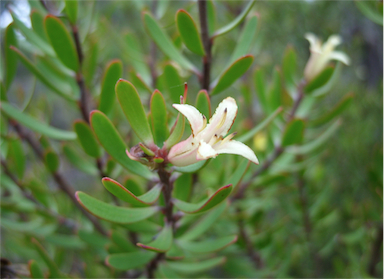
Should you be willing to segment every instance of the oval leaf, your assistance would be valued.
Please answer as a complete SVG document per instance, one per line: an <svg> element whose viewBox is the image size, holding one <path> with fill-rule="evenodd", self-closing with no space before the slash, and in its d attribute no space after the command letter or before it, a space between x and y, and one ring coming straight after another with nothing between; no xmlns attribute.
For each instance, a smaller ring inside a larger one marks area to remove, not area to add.
<svg viewBox="0 0 384 279"><path fill-rule="evenodd" d="M79 140L81 145L85 152L86 153L90 156L95 158L99 158L101 155L99 144L98 144L94 135L94 134L89 126L85 121L81 120L77 120L74 124L74 129L77 135L78 140Z"/></svg>
<svg viewBox="0 0 384 279"><path fill-rule="evenodd" d="M120 199L135 206L144 206L151 205L155 203L159 197L161 192L162 186L159 184L155 186L148 192L140 196L135 195L123 186L114 180L106 177L102 179L103 185L107 190Z"/></svg>
<svg viewBox="0 0 384 279"><path fill-rule="evenodd" d="M5 82L4 85L7 90L10 86L16 73L17 67L17 54L9 48L11 47L9 46L17 46L17 41L14 29L14 24L12 23L5 29L4 42L5 66L6 72Z"/></svg>
<svg viewBox="0 0 384 279"><path fill-rule="evenodd" d="M75 45L72 38L67 30L65 26L61 21L61 20L51 15L47 15L44 21L46 33L50 41L52 46L61 62L70 69L76 72L79 67L79 63Z"/></svg>
<svg viewBox="0 0 384 279"><path fill-rule="evenodd" d="M60 164L60 160L58 155L51 149L53 148L48 148L44 155L44 158L46 166L50 172L54 173L55 172L58 170Z"/></svg>
<svg viewBox="0 0 384 279"><path fill-rule="evenodd" d="M145 144L149 146L153 144L153 139L149 124L141 101L137 91L135 87L129 82L125 80L121 79L116 83L115 89L117 98L124 113L132 128L136 134Z"/></svg>
<svg viewBox="0 0 384 279"><path fill-rule="evenodd" d="M30 260L28 263L28 267L30 272L31 278L45 278L44 275L44 274L37 262L34 260Z"/></svg>
<svg viewBox="0 0 384 279"><path fill-rule="evenodd" d="M98 111L91 111L90 122L93 129L99 142L112 157L119 163L124 167L130 171L136 174L150 179L153 175L146 167L135 161L129 159L125 152L127 148L123 140L116 129L108 118L102 112Z"/></svg>
<svg viewBox="0 0 384 279"><path fill-rule="evenodd" d="M20 180L22 179L24 174L26 163L25 153L24 152L21 140L17 138L13 139L12 138L9 142L7 160L11 159L12 161L12 165L13 169L15 169L17 175Z"/></svg>
<svg viewBox="0 0 384 279"><path fill-rule="evenodd" d="M65 11L72 25L76 24L77 19L78 7L78 1L76 0L65 0Z"/></svg>
<svg viewBox="0 0 384 279"><path fill-rule="evenodd" d="M153 259L156 255L156 253L145 251L136 251L138 252L127 253L113 254L108 256L106 260L106 263L111 266L117 269L122 270L129 270L140 267L145 265Z"/></svg>
<svg viewBox="0 0 384 279"><path fill-rule="evenodd" d="M164 83L165 87L169 93L170 94L170 98L173 103L179 103L180 101L180 96L183 96L184 92L184 85L180 76L176 68L171 64L167 64L164 68Z"/></svg>
<svg viewBox="0 0 384 279"><path fill-rule="evenodd" d="M318 75L311 81L306 85L304 89L304 93L309 94L317 89L318 89L326 84L331 78L334 72L334 67L330 66L326 68Z"/></svg>
<svg viewBox="0 0 384 279"><path fill-rule="evenodd" d="M82 192L78 191L76 193L76 197L79 203L88 211L92 214L101 219L115 223L124 224L134 223L148 218L158 211L158 207L134 208L130 208L120 207L108 204L98 200Z"/></svg>
<svg viewBox="0 0 384 279"><path fill-rule="evenodd" d="M176 24L179 32L184 43L189 50L198 55L203 56L205 55L205 53L199 32L195 23L193 19L186 11L181 9L177 11L176 16Z"/></svg>
<svg viewBox="0 0 384 279"><path fill-rule="evenodd" d="M228 197L232 190L232 185L230 184L225 186L224 186L217 190L212 196L205 200L197 204L188 203L177 199L174 200L174 205L180 210L186 213L193 214L197 213L201 213L211 209L220 203L226 198Z"/></svg>
<svg viewBox="0 0 384 279"><path fill-rule="evenodd" d="M211 104L209 96L206 90L200 90L196 98L196 106L195 106L202 114L206 116L207 120L211 118Z"/></svg>
<svg viewBox="0 0 384 279"><path fill-rule="evenodd" d="M168 137L169 133L167 125L167 114L166 105L162 94L156 89L151 96L150 106L154 140L156 145L161 148Z"/></svg>
<svg viewBox="0 0 384 279"><path fill-rule="evenodd" d="M144 249L149 250L160 253L163 253L167 251L171 248L173 239L172 225L166 224L162 230L157 236L154 240L147 244L136 243L138 244L136 245Z"/></svg>
<svg viewBox="0 0 384 279"><path fill-rule="evenodd" d="M196 253L211 253L219 251L223 249L236 242L238 238L235 234L234 236L228 236L217 239L211 239L203 241L197 242L192 242L180 241L179 244L182 248L191 252Z"/></svg>
<svg viewBox="0 0 384 279"><path fill-rule="evenodd" d="M220 75L220 77L213 84L213 88L210 94L213 95L217 94L221 92L229 87L239 78L246 72L251 65L253 61L253 56L251 55L247 55L245 56L240 58L233 63L230 67L226 69L224 73Z"/></svg>
<svg viewBox="0 0 384 279"><path fill-rule="evenodd" d="M99 104L98 109L107 115L111 111L115 99L115 95L114 90L116 83L122 76L123 66L121 61L116 59L111 61L106 67L101 87L102 87L100 96L100 100Z"/></svg>
<svg viewBox="0 0 384 279"><path fill-rule="evenodd" d="M62 148L63 149L63 153L67 158L70 163L78 169L84 172L85 173L95 176L98 174L98 170L94 163L91 162L85 159L86 156L82 156L82 153L77 150L73 148L68 144L64 144Z"/></svg>
<svg viewBox="0 0 384 279"><path fill-rule="evenodd" d="M178 116L174 125L172 129L171 135L169 137L165 142L164 145L165 145L167 150L168 150L173 146L180 141L183 135L185 127L185 119L182 114L178 114Z"/></svg>
<svg viewBox="0 0 384 279"><path fill-rule="evenodd" d="M300 144L303 140L304 135L305 123L302 119L295 119L288 123L288 124L283 135L282 144L283 147L290 146L288 145Z"/></svg>
<svg viewBox="0 0 384 279"><path fill-rule="evenodd" d="M60 140L72 140L76 139L76 134L73 132L58 129L47 125L35 119L28 115L21 112L10 104L5 102L1 102L1 111L9 117L19 122L23 125L31 129L32 130L45 135L50 138Z"/></svg>
<svg viewBox="0 0 384 279"><path fill-rule="evenodd" d="M217 257L219 258L215 258L206 260L199 262L168 262L167 265L172 269L183 274L193 274L209 270L217 266L222 264L226 261L226 257Z"/></svg>

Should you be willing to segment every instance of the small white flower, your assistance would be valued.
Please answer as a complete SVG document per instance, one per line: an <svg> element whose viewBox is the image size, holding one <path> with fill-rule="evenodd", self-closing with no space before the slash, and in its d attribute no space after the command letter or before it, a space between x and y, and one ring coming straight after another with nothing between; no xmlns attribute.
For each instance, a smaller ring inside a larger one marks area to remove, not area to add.
<svg viewBox="0 0 384 279"><path fill-rule="evenodd" d="M304 75L307 81L311 80L315 77L322 72L330 60L337 60L342 62L347 65L349 65L350 61L349 57L344 53L340 51L334 51L335 47L342 43L340 36L336 35L332 35L324 44L312 33L306 33L305 38L310 42L310 49L311 55L308 61L304 71Z"/></svg>
<svg viewBox="0 0 384 279"><path fill-rule="evenodd" d="M202 160L210 158L214 158L219 154L225 153L241 155L254 163L258 164L258 159L252 150L244 144L238 141L232 140L235 134L233 133L225 137L230 129L237 115L237 106L234 98L228 97L220 103L208 124L206 117L199 112L196 108L190 105L182 104L174 104L173 107L175 108L187 118L191 126L192 134L188 139L179 143L172 147L168 155L168 161L177 166L185 166L190 165Z"/></svg>

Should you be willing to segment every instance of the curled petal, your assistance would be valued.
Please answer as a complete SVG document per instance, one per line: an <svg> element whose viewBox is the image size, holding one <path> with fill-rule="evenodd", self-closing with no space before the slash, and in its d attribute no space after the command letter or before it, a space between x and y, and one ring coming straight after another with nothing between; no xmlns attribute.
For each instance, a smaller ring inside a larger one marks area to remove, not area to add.
<svg viewBox="0 0 384 279"><path fill-rule="evenodd" d="M176 109L185 116L188 120L191 126L193 136L196 136L201 130L205 128L206 122L206 118L194 107L190 105L184 104L173 104L173 107Z"/></svg>
<svg viewBox="0 0 384 279"><path fill-rule="evenodd" d="M321 52L321 41L315 35L311 33L307 33L306 35L305 33L305 38L309 41L310 45L310 48L311 52Z"/></svg>
<svg viewBox="0 0 384 279"><path fill-rule="evenodd" d="M255 154L252 149L251 149L246 145L241 142L233 140L223 142L214 147L218 155L219 154L225 153L230 154L235 154L240 155L253 162L256 164L259 164L258 160Z"/></svg>
<svg viewBox="0 0 384 279"><path fill-rule="evenodd" d="M330 52L334 50L336 46L340 45L342 41L341 37L337 35L331 35L328 40L324 43L323 47L323 51L326 52Z"/></svg>
<svg viewBox="0 0 384 279"><path fill-rule="evenodd" d="M203 133L202 138L205 142L209 142L209 141L216 133L219 137L221 136L225 136L228 132L232 126L237 114L237 107L236 102L232 97L228 97L222 101L217 108L214 115L213 115Z"/></svg>
<svg viewBox="0 0 384 279"><path fill-rule="evenodd" d="M330 54L329 58L332 60L336 60L340 61L346 65L348 65L350 64L350 60L348 56L344 53L339 51L334 51Z"/></svg>

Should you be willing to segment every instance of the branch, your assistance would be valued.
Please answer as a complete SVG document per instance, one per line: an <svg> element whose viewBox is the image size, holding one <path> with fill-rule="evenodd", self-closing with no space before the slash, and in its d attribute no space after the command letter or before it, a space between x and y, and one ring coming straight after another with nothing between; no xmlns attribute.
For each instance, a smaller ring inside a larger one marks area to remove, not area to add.
<svg viewBox="0 0 384 279"><path fill-rule="evenodd" d="M372 242L371 255L370 260L368 266L368 274L373 277L377 278L382 277L377 273L376 266L379 261L380 261L380 257L382 260L382 253L383 235L383 223L380 223L378 228L377 229L377 233L374 242Z"/></svg>
<svg viewBox="0 0 384 279"><path fill-rule="evenodd" d="M209 36L208 24L207 15L207 9L206 0L198 0L199 16L200 21L201 37L205 52L205 56L203 58L203 72L201 80L201 85L202 89L206 89L209 92L210 80L211 56L212 41Z"/></svg>
<svg viewBox="0 0 384 279"><path fill-rule="evenodd" d="M75 192L69 183L65 179L63 175L58 171L51 173L56 183L62 191L66 193L77 208L78 207L83 214L92 222L94 226L101 234L106 236L107 234L103 227L101 225L98 219L97 219L82 207L77 201L75 197ZM31 133L23 128L20 124L15 121L10 120L10 124L14 127L20 138L25 140L28 143L35 153L43 163L45 162L44 155L39 143L35 139Z"/></svg>

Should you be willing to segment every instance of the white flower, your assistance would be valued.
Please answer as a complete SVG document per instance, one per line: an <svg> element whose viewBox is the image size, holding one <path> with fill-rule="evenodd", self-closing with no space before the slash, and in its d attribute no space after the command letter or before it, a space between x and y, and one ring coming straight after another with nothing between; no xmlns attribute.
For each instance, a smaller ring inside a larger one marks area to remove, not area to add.
<svg viewBox="0 0 384 279"><path fill-rule="evenodd" d="M219 154L225 153L241 155L254 163L258 164L258 159L252 150L244 144L238 141L232 140L235 134L233 133L225 137L232 125L237 115L237 106L234 98L228 97L220 103L208 124L206 117L199 112L196 108L190 105L182 104L174 104L173 107L175 108L187 118L191 126L192 134L188 139L179 143L172 147L168 155L168 161L177 166L185 166L190 165L202 160L210 158L214 158Z"/></svg>
<svg viewBox="0 0 384 279"><path fill-rule="evenodd" d="M345 53L338 51L334 51L335 47L341 43L341 38L337 35L333 35L329 37L328 41L323 44L315 35L311 33L306 33L305 38L310 42L310 49L311 55L308 61L304 71L304 75L307 81L311 80L315 77L322 72L330 60L337 60L343 62L344 64L349 65L350 61L349 57Z"/></svg>

